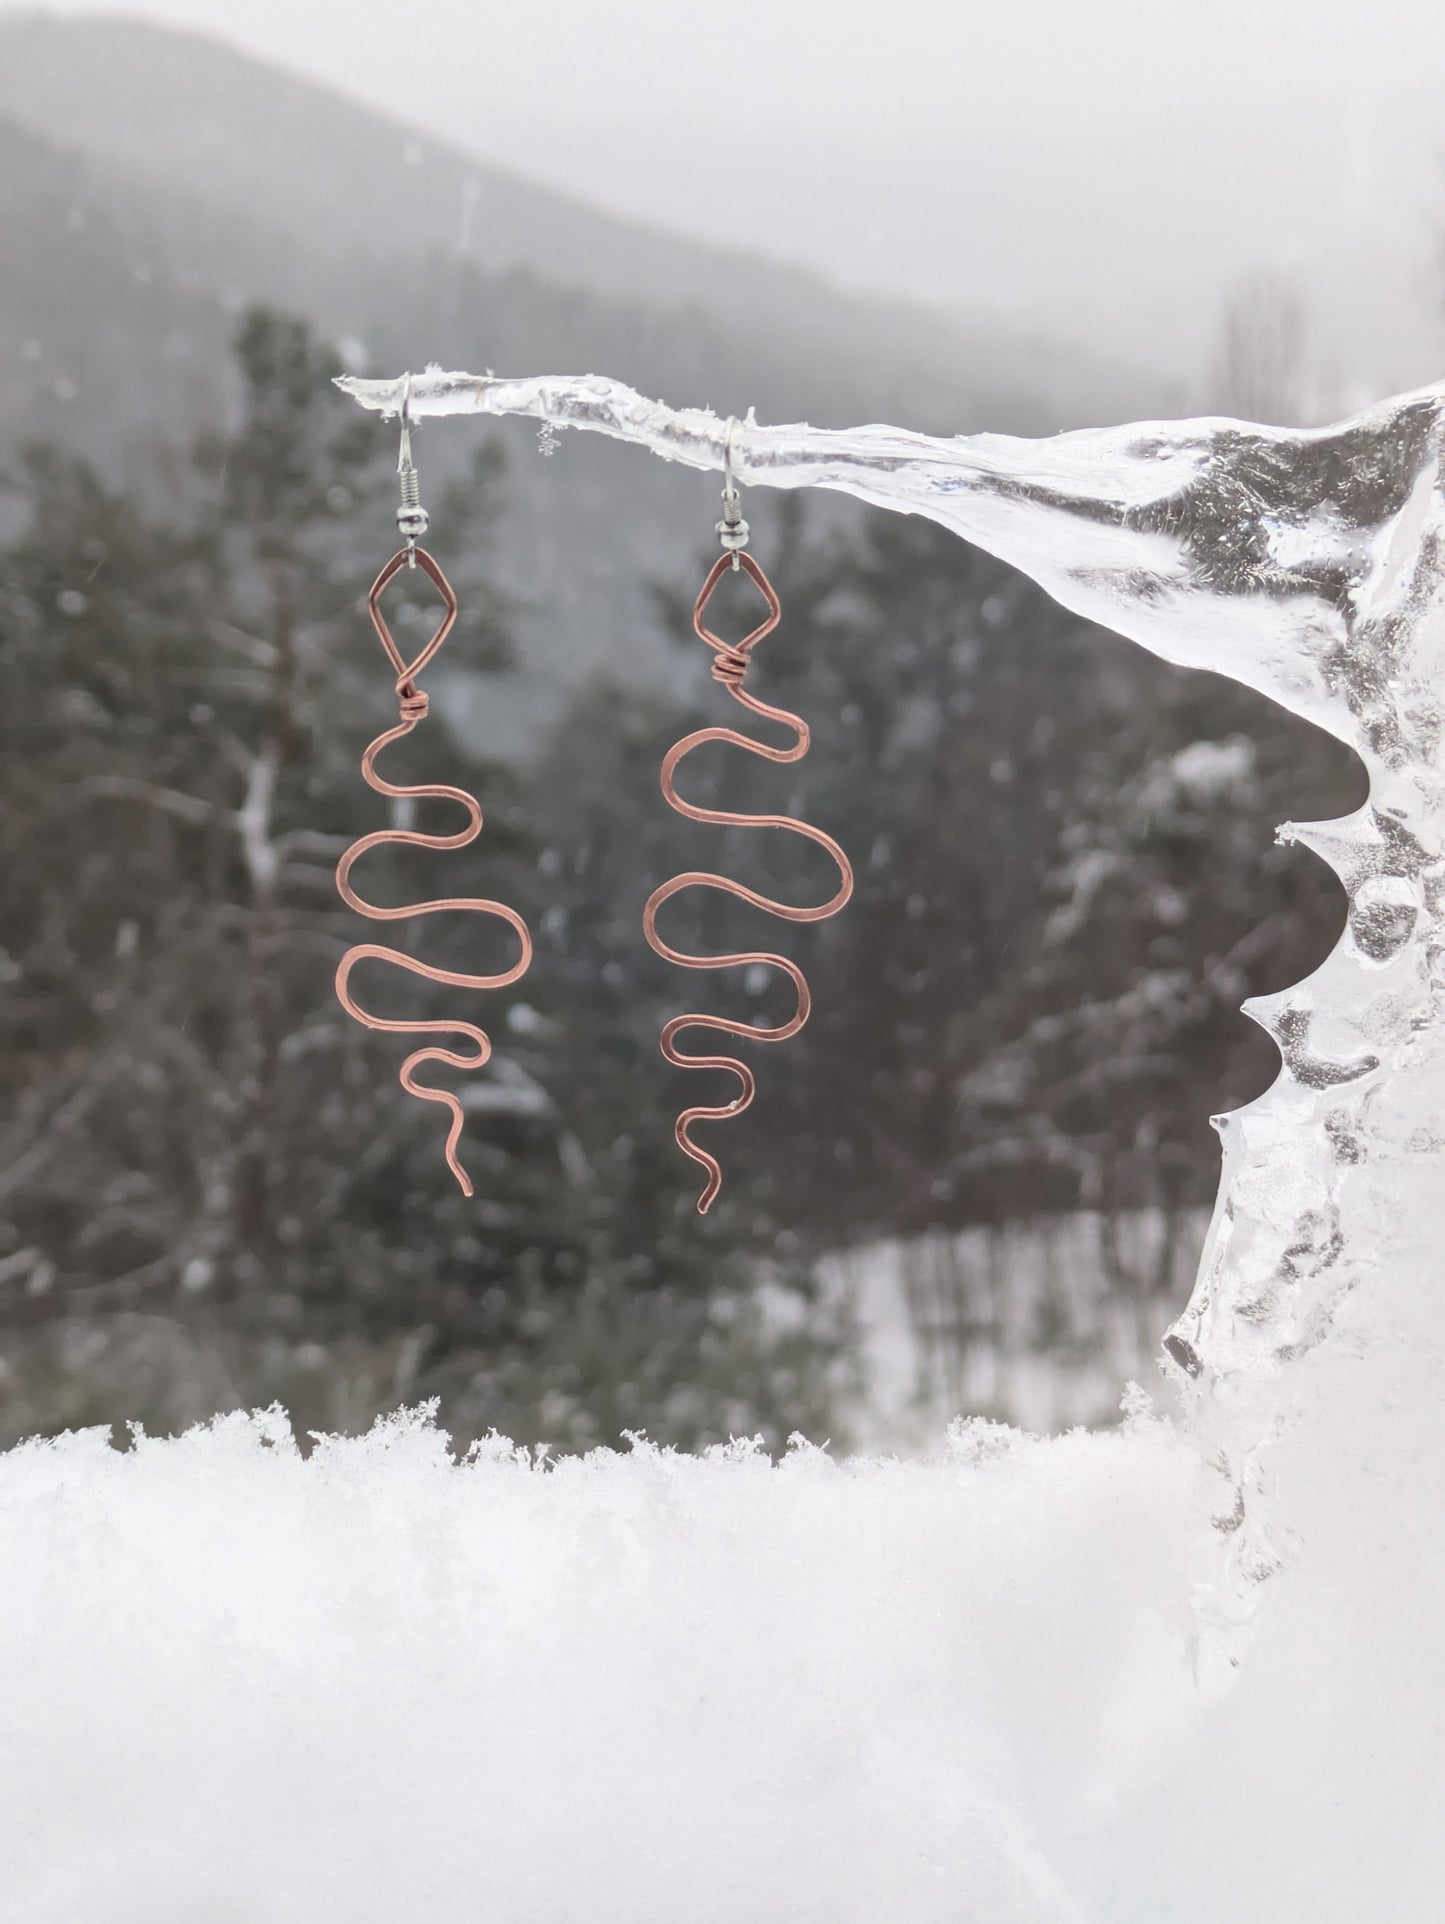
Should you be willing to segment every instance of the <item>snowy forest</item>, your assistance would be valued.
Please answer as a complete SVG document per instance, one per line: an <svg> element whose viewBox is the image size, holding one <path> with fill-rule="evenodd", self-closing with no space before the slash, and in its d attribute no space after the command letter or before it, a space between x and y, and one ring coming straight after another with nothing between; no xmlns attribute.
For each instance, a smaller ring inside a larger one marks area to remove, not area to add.
<svg viewBox="0 0 1445 1924"><path fill-rule="evenodd" d="M1273 1053L1238 1004L1304 975L1339 933L1341 895L1320 864L1268 843L1278 820L1344 813L1361 793L1350 755L1227 681L1176 672L1066 613L1014 571L924 523L789 500L752 510L785 621L765 660L769 695L812 719L815 749L786 797L850 851L860 884L850 912L803 941L817 1012L800 1039L761 1066L758 1105L729 1135L725 1202L701 1223L670 1131L679 1093L655 1039L682 992L638 938L640 906L658 879L699 860L698 833L659 805L656 768L667 744L711 713L688 611L709 557L710 497L686 477L617 475L605 449L551 462L525 436L420 434L434 529L463 605L439 727L409 748L413 775L471 786L487 813L478 871L538 932L536 965L495 1007L496 1065L466 1096L479 1202L457 1197L381 1043L341 1017L330 978L355 929L331 882L335 857L370 816L355 764L392 698L360 602L389 537L395 440L331 389L366 340L496 341L498 352L565 361L568 330L655 389L686 384L697 332L516 270L498 275L419 230L416 274L385 280L385 307L363 314L355 236L300 250L305 202L268 200L258 173L285 169L284 145L230 150L205 217L155 178L164 143L90 171L125 130L87 91L119 57L137 88L159 86L145 30L5 23L0 135L13 148L0 210L8 256L31 264L3 287L5 507L0 562L5 1123L0 1141L0 1435L128 1416L160 1428L279 1398L306 1428L364 1428L378 1412L433 1396L460 1442L489 1431L576 1448L636 1430L689 1447L737 1433L846 1435L860 1391L856 1303L835 1283L882 1247L932 1252L907 1306L920 1356L1011 1346L1078 1359L1107 1340L1062 1284L1001 1309L994 1275L1004 1241L1062 1224L1145 1358L1194 1259L1218 1164L1206 1118L1265 1086ZM734 344L737 406L779 391L843 417L873 399L849 368L845 304L806 362L784 323ZM177 38L166 54L235 119L270 88L283 127L294 82ZM1051 403L1020 401L982 343L968 418L1031 425ZM1234 317L1233 378L1289 388L1278 337ZM775 805L777 776L717 762L701 774L737 808ZM962 411L941 393L941 342L921 342L908 368L916 409ZM776 983L719 977L714 1008L767 1020ZM361 167L386 132L359 110L321 100ZM728 906L701 907L701 946L727 945ZM397 1012L437 1013L435 990L397 985ZM471 931L428 931L428 957L445 965ZM560 528L566 559L537 573L528 554ZM432 882L424 862L390 879L398 900Z"/></svg>

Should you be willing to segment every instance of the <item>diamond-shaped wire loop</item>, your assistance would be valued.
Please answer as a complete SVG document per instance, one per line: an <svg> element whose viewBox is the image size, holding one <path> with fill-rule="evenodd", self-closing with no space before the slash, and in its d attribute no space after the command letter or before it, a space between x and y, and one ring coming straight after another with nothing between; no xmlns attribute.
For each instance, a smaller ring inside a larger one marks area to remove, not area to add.
<svg viewBox="0 0 1445 1924"><path fill-rule="evenodd" d="M718 653L745 656L779 624L781 612L778 596L760 565L744 550L736 554L724 553L713 566L698 596L693 612L694 628L699 637ZM725 641L706 626L704 615L709 602L725 574L732 571L735 559L754 582L765 600L768 612L762 623L744 638L735 643Z"/></svg>
<svg viewBox="0 0 1445 1924"><path fill-rule="evenodd" d="M454 591L438 564L430 554L419 548L414 551L415 563L429 578L440 594L443 605L442 619L428 641L411 662L406 661L396 643L380 608L380 598L398 573L407 566L413 551L406 549L399 551L384 567L369 592L367 605L374 627L397 674L396 691L403 703L416 696L415 681L445 642L457 618L458 604Z"/></svg>

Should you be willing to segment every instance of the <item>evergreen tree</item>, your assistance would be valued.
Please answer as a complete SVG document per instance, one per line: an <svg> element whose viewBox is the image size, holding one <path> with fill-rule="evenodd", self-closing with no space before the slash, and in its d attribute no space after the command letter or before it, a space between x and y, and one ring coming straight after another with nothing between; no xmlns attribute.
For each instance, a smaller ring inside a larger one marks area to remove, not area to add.
<svg viewBox="0 0 1445 1924"><path fill-rule="evenodd" d="M391 678L360 606L356 522L381 535L393 505L388 438L333 396L334 358L300 321L254 309L235 340L242 399L236 424L169 464L170 509L149 515L82 464L34 449L17 475L27 526L0 558L7 1010L0 1042L14 1121L0 1150L0 1310L14 1327L85 1319L102 1344L137 1314L172 1325L224 1363L227 1401L284 1397L328 1422L362 1422L402 1394L436 1393L461 1436L499 1425L522 1437L587 1444L639 1427L678 1441L824 1421L822 1366L797 1337L771 1334L750 1305L752 1277L726 1238L693 1229L679 1191L628 1151L635 1024L625 994L596 1009L574 995L580 972L559 939L570 915L515 770L481 765L442 723L446 675L490 670L505 660L504 612L482 579L458 579L463 618L428 683L441 696L428 723L386 753L390 778L456 782L481 796L483 836L467 853L372 850L357 877L369 899L393 903L470 892L514 902L544 937L530 976L484 1005L378 964L362 985L368 1004L403 1015L478 1019L498 1044L488 1072L459 1080L476 1201L463 1200L442 1160L440 1117L399 1090L394 1074L407 1043L354 1025L335 1004L331 977L342 949L373 934L336 899L333 864L354 837L386 819L357 772L360 749L396 717ZM387 939L452 969L491 971L503 933L467 915L393 926ZM489 455L433 509L433 546L450 555L487 511L496 469ZM401 646L420 645L440 612L425 577L402 572L385 606ZM173 1383L167 1394L105 1414L202 1414Z"/></svg>

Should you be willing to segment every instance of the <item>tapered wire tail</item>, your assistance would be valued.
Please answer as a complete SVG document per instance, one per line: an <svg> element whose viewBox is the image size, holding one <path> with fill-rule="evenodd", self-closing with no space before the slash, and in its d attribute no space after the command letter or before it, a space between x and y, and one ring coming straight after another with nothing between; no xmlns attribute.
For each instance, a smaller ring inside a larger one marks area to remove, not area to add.
<svg viewBox="0 0 1445 1924"><path fill-rule="evenodd" d="M679 764L693 749L710 742L725 742L776 763L791 764L807 756L811 731L798 716L755 699L744 686L752 651L779 624L781 603L763 570L741 544L724 536L725 551L712 568L693 608L694 631L714 651L713 676L741 706L766 720L780 723L796 737L792 746L778 749L728 728L709 727L691 733L672 747L662 763L660 782L663 795L673 809L689 819L722 826L779 828L800 834L825 849L839 868L840 887L824 905L800 908L783 904L714 872L690 871L674 877L655 890L644 907L643 924L646 940L659 956L684 968L707 970L762 965L780 969L793 983L797 999L795 1013L787 1022L772 1028L759 1028L724 1017L695 1013L675 1016L662 1028L661 1054L676 1067L729 1070L739 1078L740 1092L730 1104L687 1108L678 1118L674 1130L679 1147L708 1173L697 1207L706 1214L720 1191L723 1173L715 1156L691 1139L690 1126L698 1120L723 1119L741 1114L752 1102L756 1085L752 1071L736 1057L688 1055L676 1049L676 1036L689 1028L710 1028L725 1035L774 1043L798 1034L808 1019L812 1002L803 972L788 957L766 952L739 952L710 957L691 956L668 945L656 931L657 912L668 899L692 887L714 888L792 923L818 923L838 913L850 899L855 884L851 865L839 845L823 831L790 816L748 814L704 808L682 799L673 781ZM768 611L765 620L739 643L728 643L708 629L703 616L724 573L742 566L763 595ZM741 527L744 542L747 524L725 518L729 535Z"/></svg>
<svg viewBox="0 0 1445 1924"><path fill-rule="evenodd" d="M447 1163L465 1195L472 1195L472 1185L456 1154L463 1125L463 1107L454 1093L419 1082L415 1074L422 1064L433 1061L457 1069L479 1069L491 1058L491 1043L484 1030L466 1021L392 1019L374 1015L359 1005L348 986L352 969L366 958L388 962L424 979L449 986L482 990L510 986L526 972L532 957L531 937L521 914L506 905L483 898L444 898L401 907L377 907L359 896L349 880L353 864L371 848L399 844L447 851L468 846L482 830L482 811L476 799L464 790L446 785L393 785L377 773L374 764L381 749L408 736L428 712L429 696L416 685L421 672L441 648L457 617L457 601L449 582L432 556L409 541L384 567L369 593L367 606L375 629L396 671L400 721L369 744L360 763L364 779L379 795L400 799L443 799L457 802L468 813L468 826L449 836L393 827L360 837L342 856L335 875L341 897L353 910L373 920L391 921L450 911L472 911L498 916L514 930L520 942L519 958L509 970L490 976L440 969L385 945L364 942L351 948L342 958L335 976L338 999L349 1014L369 1028L390 1033L459 1035L472 1045L469 1054L431 1044L412 1053L401 1066L398 1080L409 1093L444 1106L451 1116L445 1152ZM440 591L444 607L443 618L425 648L409 663L400 654L379 606L381 596L401 569L418 566Z"/></svg>

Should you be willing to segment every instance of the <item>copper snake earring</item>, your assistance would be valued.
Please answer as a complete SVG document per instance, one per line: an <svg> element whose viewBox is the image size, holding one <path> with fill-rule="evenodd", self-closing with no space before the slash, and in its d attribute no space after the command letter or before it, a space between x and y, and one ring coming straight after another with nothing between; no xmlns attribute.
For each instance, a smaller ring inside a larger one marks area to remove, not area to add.
<svg viewBox="0 0 1445 1924"><path fill-rule="evenodd" d="M801 908L784 905L742 884L712 872L688 871L657 887L643 908L644 936L657 955L686 968L708 970L763 965L778 968L792 980L796 994L796 1011L786 1023L765 1029L723 1017L689 1013L671 1018L660 1033L663 1057L678 1067L724 1069L736 1075L742 1087L730 1104L687 1108L676 1120L675 1135L680 1148L708 1173L697 1207L700 1214L708 1211L721 1189L722 1174L717 1158L690 1137L692 1123L738 1116L751 1105L756 1087L752 1070L732 1055L686 1055L676 1048L676 1037L687 1028L709 1028L728 1036L775 1043L797 1034L808 1020L812 1001L803 971L787 957L765 952L741 952L709 957L690 956L672 947L656 933L657 910L672 897L694 886L717 889L793 923L815 923L831 918L847 904L855 885L851 865L838 844L823 831L790 816L746 814L703 808L680 797L673 780L682 759L705 742L724 742L779 764L797 763L809 752L810 730L800 717L756 699L744 686L754 649L776 628L782 615L778 597L762 568L746 551L748 532L731 470L732 421L725 446L724 512L718 528L724 551L708 574L693 609L695 634L713 651L712 675L742 707L767 721L777 722L794 735L792 746L776 748L725 727L705 727L686 736L669 751L661 765L661 791L672 809L691 820L725 826L781 828L803 835L826 850L838 867L841 885L821 907ZM740 641L730 644L710 630L703 617L724 573L742 568L749 576L767 604L764 620Z"/></svg>
<svg viewBox="0 0 1445 1924"><path fill-rule="evenodd" d="M427 528L427 514L420 504L417 472L411 458L409 375L401 409L401 503L396 520L406 545L381 569L366 602L374 629L395 672L400 721L371 742L362 756L361 774L372 789L393 801L441 799L457 802L467 813L468 825L451 835L435 835L395 826L360 837L342 856L335 875L339 892L350 908L375 921L395 921L447 911L473 911L498 916L517 933L521 955L509 970L489 976L437 968L382 944L364 943L351 947L341 959L334 982L343 1009L369 1028L390 1033L462 1037L472 1046L468 1054L431 1044L412 1052L400 1066L399 1081L409 1093L444 1106L451 1116L444 1156L464 1195L471 1196L473 1187L456 1154L463 1125L463 1105L454 1093L417 1081L416 1071L430 1061L458 1069L479 1069L491 1058L491 1042L484 1031L471 1022L447 1019L425 1020L381 1018L358 1005L348 983L354 966L365 959L384 961L430 981L465 989L503 988L517 981L529 967L533 948L527 925L517 911L499 902L478 898L447 898L400 907L379 907L363 900L349 882L355 861L372 848L395 844L450 851L468 846L480 832L483 814L477 799L462 789L441 785L397 785L377 774L374 760L383 749L411 734L428 712L429 696L417 686L422 671L440 651L459 613L455 594L435 558L415 545ZM421 568L442 597L442 615L430 639L412 660L405 660L379 607L383 592L403 569Z"/></svg>

